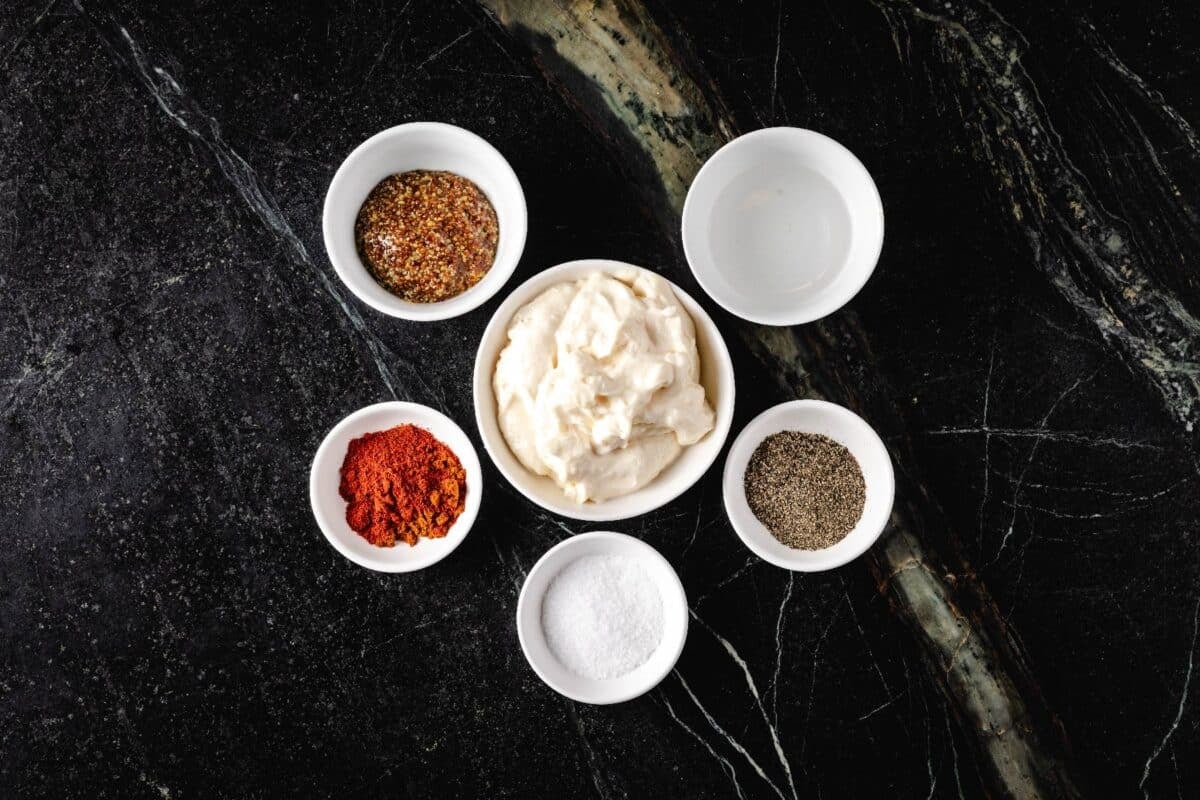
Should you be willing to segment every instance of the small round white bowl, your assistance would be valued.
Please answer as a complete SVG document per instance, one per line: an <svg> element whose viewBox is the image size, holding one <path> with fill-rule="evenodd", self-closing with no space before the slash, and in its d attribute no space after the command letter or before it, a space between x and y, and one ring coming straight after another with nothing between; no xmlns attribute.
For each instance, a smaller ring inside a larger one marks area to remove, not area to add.
<svg viewBox="0 0 1200 800"><path fill-rule="evenodd" d="M580 279L595 271L610 273L642 268L615 260L587 259L563 263L537 274L518 287L500 305L483 333L475 364L473 384L476 419L484 447L503 476L524 496L546 510L571 518L588 521L614 521L648 513L673 500L699 480L716 459L726 439L732 422L734 405L734 373L728 349L713 320L696 301L672 283L674 293L694 322L701 365L700 381L715 412L714 428L698 442L684 449L679 458L642 489L617 498L580 504L568 498L550 477L535 475L524 467L509 448L500 429L492 379L497 358L507 342L507 328L515 312L551 286Z"/></svg>
<svg viewBox="0 0 1200 800"><path fill-rule="evenodd" d="M430 122L414 122L389 128L361 143L345 160L334 175L326 195L323 216L323 234L328 256L341 280L362 301L381 312L395 317L420 321L439 320L458 316L486 302L504 285L516 267L524 247L527 230L527 209L522 187L508 162L493 146L474 133L449 124ZM368 194L383 179L393 174L416 170L448 170L472 181L484 192L497 213L499 230L498 250L492 266L479 283L456 297L433 303L415 303L402 300L379 284L363 264L356 249L354 226L359 211Z"/></svg>
<svg viewBox="0 0 1200 800"><path fill-rule="evenodd" d="M539 678L557 692L573 700L594 704L609 704L627 701L643 694L658 685L676 664L686 641L689 614L685 591L675 570L657 550L639 539L615 532L589 532L565 539L547 551L529 571L518 599L517 616L518 637L525 657ZM624 676L603 680L581 677L569 671L553 654L546 643L542 623L542 601L552 581L562 569L577 559L588 555L618 555L637 559L658 587L663 601L663 637L658 647L645 663Z"/></svg>
<svg viewBox="0 0 1200 800"><path fill-rule="evenodd" d="M682 241L687 260L698 282L715 301L730 312L749 321L776 326L808 323L836 311L860 290L874 270L881 251L884 229L883 208L877 188L866 168L848 149L827 136L803 128L775 127L748 133L724 145L702 166L689 189L682 214Z"/></svg>
<svg viewBox="0 0 1200 800"><path fill-rule="evenodd" d="M858 557L875 543L887 524L893 506L895 486L891 458L882 440L862 418L842 406L819 400L797 400L774 406L753 419L737 437L727 457L723 478L724 504L733 528L749 549L767 562L786 569L807 572L823 571L839 567ZM864 479L866 496L862 515L858 523L842 540L827 548L819 550L793 549L778 541L754 515L747 502L744 486L744 475L752 454L766 436L788 430L825 435L847 448L859 463Z"/></svg>
<svg viewBox="0 0 1200 800"><path fill-rule="evenodd" d="M310 474L310 501L314 515L322 532L331 545L346 558L364 567L383 572L408 572L425 568L445 558L463 541L478 515L483 489L481 468L477 454L468 437L457 424L440 412L420 404L392 401L364 407L347 416L329 432L316 452ZM367 433L381 431L407 423L424 428L446 445L457 455L465 471L466 481L465 507L444 538L421 538L414 547L401 542L390 548L373 546L352 529L346 521L346 503L339 494L340 470L350 442Z"/></svg>

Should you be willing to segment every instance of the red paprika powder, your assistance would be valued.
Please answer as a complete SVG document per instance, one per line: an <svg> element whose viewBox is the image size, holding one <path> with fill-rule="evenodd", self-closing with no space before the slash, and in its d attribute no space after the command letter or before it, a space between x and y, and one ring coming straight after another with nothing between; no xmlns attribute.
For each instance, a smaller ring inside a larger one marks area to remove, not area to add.
<svg viewBox="0 0 1200 800"><path fill-rule="evenodd" d="M383 431L368 433L351 441L340 471L340 494L347 503L346 520L351 527L373 545L390 548L399 540L413 546L422 537L443 538L463 510L466 495L465 472L459 459L448 447L423 428L410 424L404 424Z"/></svg>

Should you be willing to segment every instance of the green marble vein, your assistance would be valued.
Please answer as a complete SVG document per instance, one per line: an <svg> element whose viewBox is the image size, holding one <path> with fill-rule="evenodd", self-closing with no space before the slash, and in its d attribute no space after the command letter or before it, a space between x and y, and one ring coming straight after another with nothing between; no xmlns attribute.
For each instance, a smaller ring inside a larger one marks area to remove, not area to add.
<svg viewBox="0 0 1200 800"><path fill-rule="evenodd" d="M990 3L971 0L953 5L896 0L876 3L897 38L911 35L910 29L931 29L929 50L942 63L946 94L958 93L964 106L986 109L985 123L968 126L999 192L1008 200L1016 230L1029 240L1032 262L1062 297L1160 394L1165 409L1182 427L1193 447L1200 447L1200 320L1155 273L1156 256L1144 237L1131 230L1132 219L1125 219L1109 210L1072 159L1024 61L1027 44ZM1176 145L1194 155L1200 154L1200 141L1183 117L1118 59L1089 25L1084 32L1089 45L1174 131ZM1196 215L1172 176L1164 170L1162 187L1146 186L1146 195L1159 197L1153 216L1175 211L1190 219L1194 231ZM1129 150L1158 163L1154 145L1149 139L1128 142ZM1168 256L1182 265L1190 263L1193 251L1178 244ZM1129 112L1115 110L1110 129L1119 131L1119 115ZM1170 238L1156 233L1150 239Z"/></svg>
<svg viewBox="0 0 1200 800"><path fill-rule="evenodd" d="M974 743L982 770L997 795L1011 797L1076 797L1079 793L1067 762L1067 746L1059 725L1047 707L1019 641L968 564L934 500L924 493L890 392L872 372L870 346L854 315L842 312L817 324L791 329L745 326L743 336L777 380L798 396L825 397L860 411L893 442L899 478L897 505L888 531L867 559L881 590L922 647L928 673L938 682L967 737ZM528 44L545 75L615 148L631 174L657 199L654 210L674 236L687 187L704 160L738 130L715 89L688 56L636 0L609 2L539 2L535 0L481 0L505 29Z"/></svg>

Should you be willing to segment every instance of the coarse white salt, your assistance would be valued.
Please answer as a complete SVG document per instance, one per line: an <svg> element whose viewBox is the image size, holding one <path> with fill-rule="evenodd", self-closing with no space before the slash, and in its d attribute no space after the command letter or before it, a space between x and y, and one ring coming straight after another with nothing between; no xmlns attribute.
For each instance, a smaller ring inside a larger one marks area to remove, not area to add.
<svg viewBox="0 0 1200 800"><path fill-rule="evenodd" d="M659 588L645 568L635 559L618 555L587 555L572 561L553 578L542 601L542 626L548 648L564 667L580 677L602 680L623 676L645 663L659 646L663 636L663 601Z"/></svg>

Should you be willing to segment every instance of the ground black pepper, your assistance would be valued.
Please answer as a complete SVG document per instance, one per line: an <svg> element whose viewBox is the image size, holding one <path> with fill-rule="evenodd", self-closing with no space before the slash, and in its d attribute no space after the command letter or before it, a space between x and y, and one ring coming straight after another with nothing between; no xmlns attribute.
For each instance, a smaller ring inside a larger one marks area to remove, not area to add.
<svg viewBox="0 0 1200 800"><path fill-rule="evenodd" d="M790 431L785 431L765 437L752 455L744 476L745 493L751 510L776 539L789 547L810 550L823 549L841 540L855 527L861 517L865 499L865 484L860 466L852 453L842 445L823 435Z"/></svg>
<svg viewBox="0 0 1200 800"><path fill-rule="evenodd" d="M442 301L460 294L478 283L492 266L498 247L498 220L494 208L476 184L460 175L444 171L417 170L391 175L374 187L359 210L355 226L356 247L363 263L382 286L406 301L426 303Z"/></svg>

